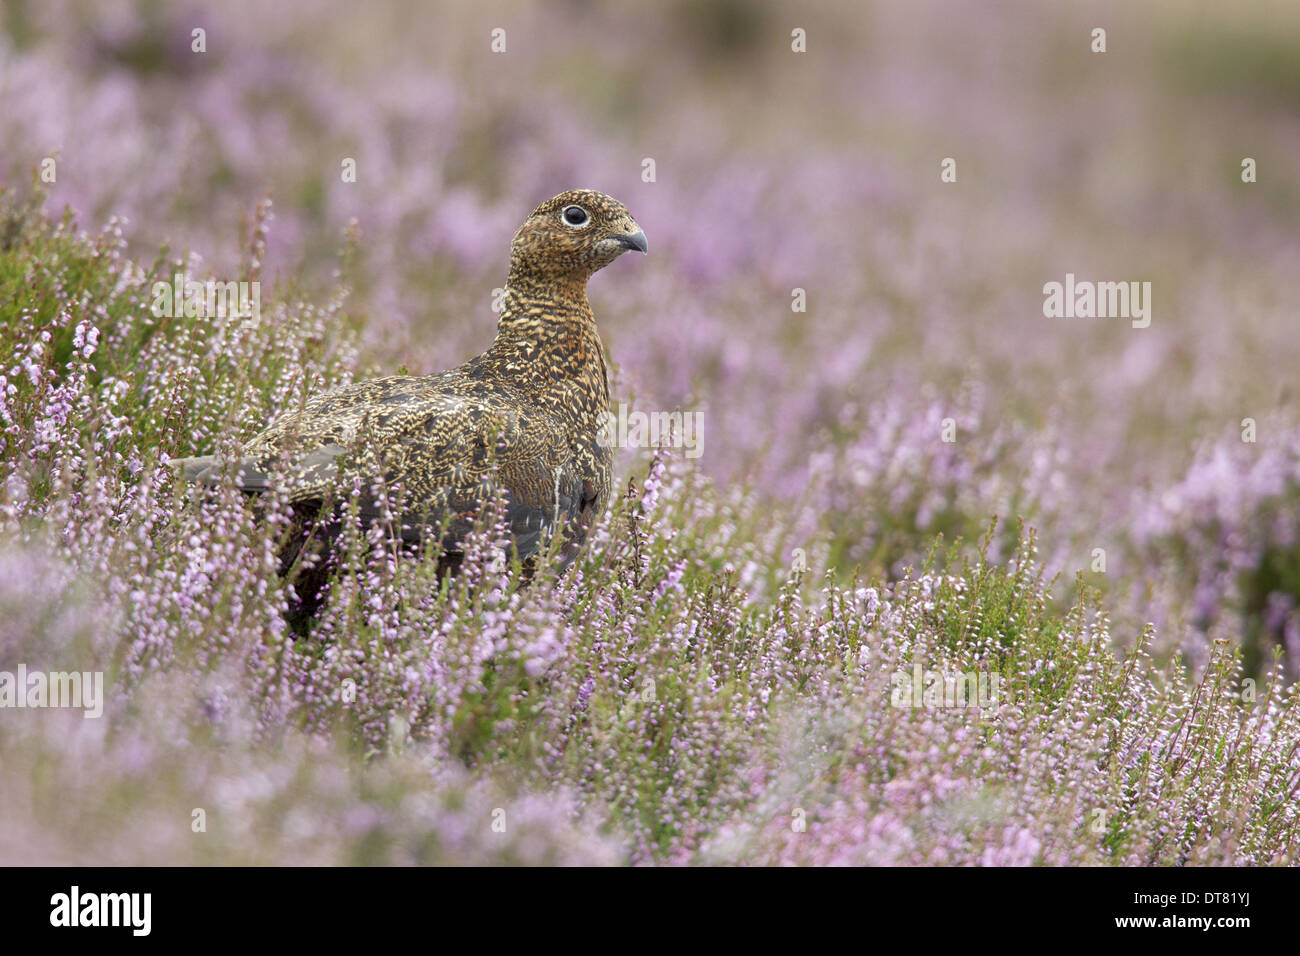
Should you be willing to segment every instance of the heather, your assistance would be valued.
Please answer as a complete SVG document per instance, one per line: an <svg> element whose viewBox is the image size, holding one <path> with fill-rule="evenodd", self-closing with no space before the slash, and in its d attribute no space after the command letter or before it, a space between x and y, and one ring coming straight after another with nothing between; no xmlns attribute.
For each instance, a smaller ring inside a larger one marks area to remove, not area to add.
<svg viewBox="0 0 1300 956"><path fill-rule="evenodd" d="M1230 45L1171 5L976 12L941 4L782 7L679 4L655 11L552 2L505 16L460 4L426 24L400 4L117 4L7 5L0 44L0 667L105 672L104 711L0 709L0 860L23 863L1293 864L1300 747L1293 683L1300 669L1300 450L1289 371L1300 357L1290 327L1297 193L1286 172L1298 132L1283 10L1261 3ZM533 202L569 185L594 185L624 199L650 236L651 256L601 273L590 292L612 359L615 403L703 412L704 454L632 447L619 458L619 495L572 569L545 568L527 588L499 556L500 516L486 509L461 577L439 584L429 563L347 526L344 567L310 636L289 629L273 550L278 518L259 526L234 492L196 503L166 467L169 459L231 449L311 392L381 372L439 370L487 346L510 233ZM1153 322L1044 318L1041 287L1067 274L1153 282ZM261 317L154 315L152 284L175 276L262 281ZM1094 22L1109 27L1111 51L1087 52ZM1260 182L1240 182L1244 155L1260 160ZM793 25L808 29L809 53L790 53ZM508 52L489 52L489 30L507 27ZM942 157L958 158L958 182L939 182ZM209 52L190 52L193 25L207 29ZM340 181L342 158L357 159L357 182Z"/></svg>

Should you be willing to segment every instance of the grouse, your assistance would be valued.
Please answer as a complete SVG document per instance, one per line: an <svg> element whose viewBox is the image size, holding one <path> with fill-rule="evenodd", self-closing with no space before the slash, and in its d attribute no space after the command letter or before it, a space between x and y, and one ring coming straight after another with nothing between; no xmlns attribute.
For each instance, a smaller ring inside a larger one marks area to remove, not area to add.
<svg viewBox="0 0 1300 956"><path fill-rule="evenodd" d="M606 361L586 292L588 278L628 250L647 251L646 236L623 204L599 191L579 189L564 192L537 207L514 235L495 342L486 351L457 368L424 376L399 375L364 381L318 395L283 416L243 446L237 463L206 456L176 460L176 467L187 481L214 487L232 474L242 492L256 499L273 490L283 491L293 510L293 522L278 554L281 575L294 574L298 603L290 619L308 620L319 610L329 571L329 545L338 530L342 504L360 488L356 503L364 525L383 521L406 542L414 545L439 528L439 574L460 566L460 544L485 500L501 492L512 545L522 562L533 560L552 532L561 532L571 555L610 496L612 453L601 431L609 405ZM373 493L379 487L400 504L396 516ZM300 562L312 540L327 560Z"/></svg>

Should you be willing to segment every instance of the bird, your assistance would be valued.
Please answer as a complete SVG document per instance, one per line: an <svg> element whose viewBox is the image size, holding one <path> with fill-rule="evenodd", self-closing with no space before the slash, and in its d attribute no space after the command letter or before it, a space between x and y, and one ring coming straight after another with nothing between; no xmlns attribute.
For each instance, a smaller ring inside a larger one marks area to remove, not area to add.
<svg viewBox="0 0 1300 956"><path fill-rule="evenodd" d="M344 502L352 500L365 527L382 522L407 545L418 545L437 532L439 578L460 568L463 540L485 502L499 493L505 500L505 520L514 552L531 569L553 533L561 533L568 561L584 542L594 518L602 512L611 494L612 448L603 427L609 409L608 361L587 296L587 280L627 251L648 252L646 235L623 203L594 189L570 189L538 205L513 236L495 338L488 349L458 367L428 375L396 375L365 380L313 396L242 445L236 461L212 455L176 459L172 463L184 480L203 489L233 480L243 494L259 502L275 491L292 506L292 521L278 553L280 575L296 574L290 621L301 626L313 619L327 597L331 543L339 531ZM384 488L401 506L396 516L372 490ZM321 559L304 561L312 542Z"/></svg>

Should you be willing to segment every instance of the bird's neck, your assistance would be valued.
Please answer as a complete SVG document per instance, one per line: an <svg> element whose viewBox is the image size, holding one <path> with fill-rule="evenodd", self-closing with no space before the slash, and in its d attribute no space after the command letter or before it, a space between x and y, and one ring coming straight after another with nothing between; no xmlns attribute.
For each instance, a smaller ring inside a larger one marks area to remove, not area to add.
<svg viewBox="0 0 1300 956"><path fill-rule="evenodd" d="M602 343L587 299L585 277L567 282L537 282L512 273L503 292L497 337L485 357L504 371L508 369L510 377L525 394L540 405L559 408L584 420L601 415L608 410L608 385Z"/></svg>

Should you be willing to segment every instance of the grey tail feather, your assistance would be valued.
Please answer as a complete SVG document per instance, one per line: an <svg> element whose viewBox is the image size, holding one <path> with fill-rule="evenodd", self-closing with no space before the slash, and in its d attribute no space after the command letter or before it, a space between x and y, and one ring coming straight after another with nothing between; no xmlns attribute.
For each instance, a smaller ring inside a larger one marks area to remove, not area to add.
<svg viewBox="0 0 1300 956"><path fill-rule="evenodd" d="M212 486L220 483L223 470L216 457L210 455L171 460L170 465L178 470L186 482L207 486ZM254 461L244 458L240 462L236 481L241 490L251 493L263 492L270 488L269 476L257 467Z"/></svg>
<svg viewBox="0 0 1300 956"><path fill-rule="evenodd" d="M186 458L172 459L169 463L170 467L176 469L187 482L199 482L203 473L213 465L215 456L199 456Z"/></svg>

